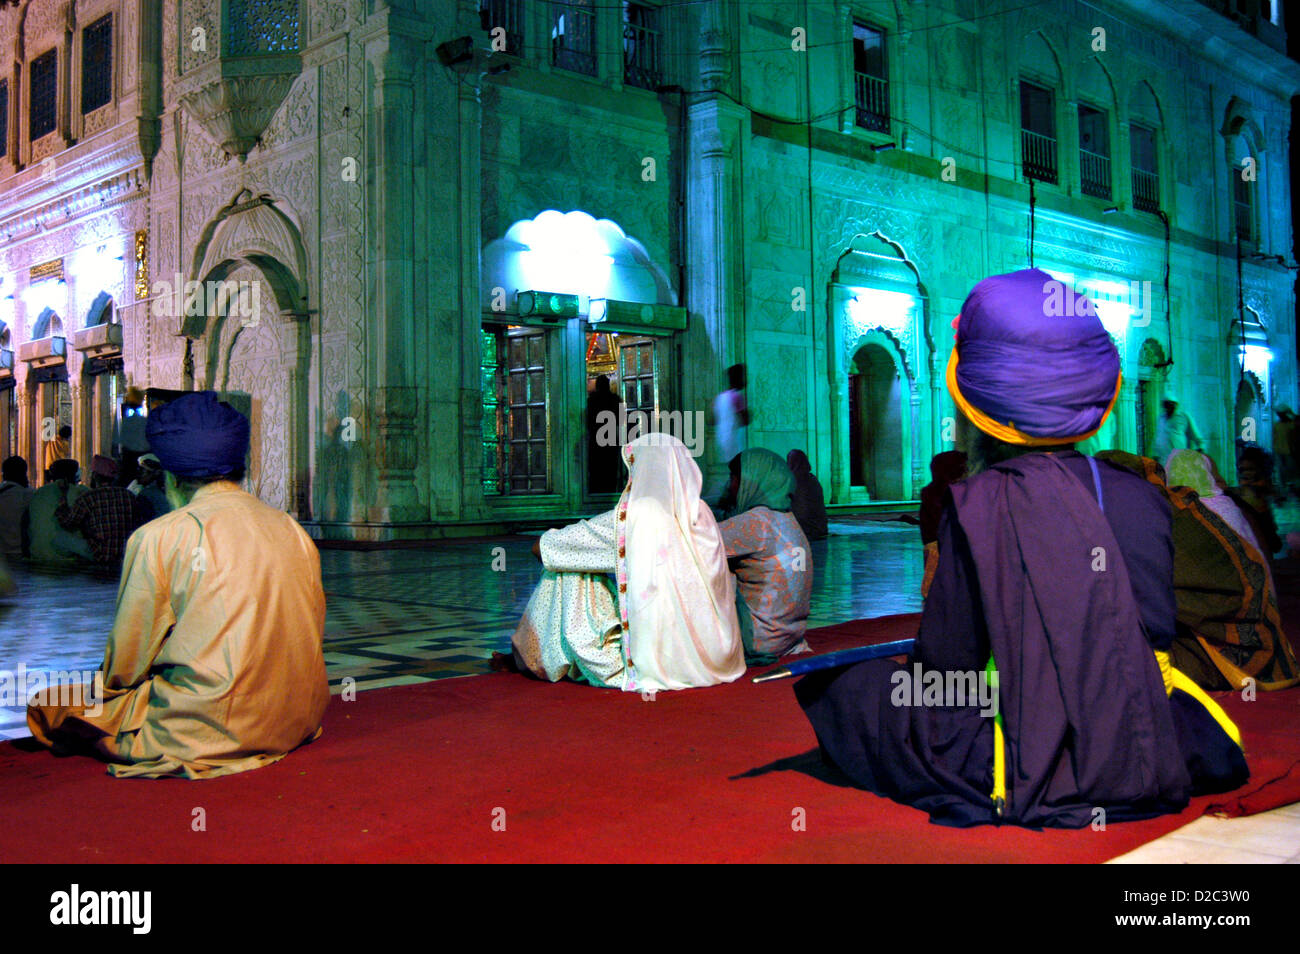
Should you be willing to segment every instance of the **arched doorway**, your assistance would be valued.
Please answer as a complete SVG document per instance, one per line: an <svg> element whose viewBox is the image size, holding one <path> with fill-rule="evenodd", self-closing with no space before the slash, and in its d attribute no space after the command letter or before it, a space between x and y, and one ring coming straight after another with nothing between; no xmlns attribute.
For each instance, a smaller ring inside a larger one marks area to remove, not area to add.
<svg viewBox="0 0 1300 954"><path fill-rule="evenodd" d="M213 390L250 419L250 448L245 488L270 506L289 512L292 508L292 458L291 381L290 368L285 366L286 347L282 339L280 310L275 294L261 270L246 262L230 262L207 281L230 289L228 298L218 295L207 333L201 382L203 388ZM292 361L292 347L287 352Z"/></svg>
<svg viewBox="0 0 1300 954"><path fill-rule="evenodd" d="M903 416L907 401L903 379L892 355L880 344L868 343L858 349L852 359L849 377L850 486L863 488L872 500L906 500L906 489L903 470L904 448Z"/></svg>
<svg viewBox="0 0 1300 954"><path fill-rule="evenodd" d="M878 232L855 235L838 258L828 288L829 391L831 396L829 501L839 503L912 500L923 483L923 468L934 448L926 436L936 429L937 393L922 355L934 355L933 340L928 331L928 299L917 272L900 246Z"/></svg>
<svg viewBox="0 0 1300 954"><path fill-rule="evenodd" d="M304 520L311 519L311 410L309 380L312 368L313 339L304 278L308 270L300 229L268 195L254 196L244 189L207 225L195 253L192 273L201 284L202 306L194 310L199 317L182 321L183 333L194 340L194 385L214 390L251 419L250 449L246 487L266 503Z"/></svg>
<svg viewBox="0 0 1300 954"><path fill-rule="evenodd" d="M1153 339L1148 339L1143 343L1139 356L1139 367L1136 402L1136 446L1138 455L1148 456L1153 452L1156 430L1160 412L1160 403L1164 396L1166 360L1162 346Z"/></svg>
<svg viewBox="0 0 1300 954"><path fill-rule="evenodd" d="M1262 390L1256 375L1246 371L1239 381L1236 392L1234 407L1233 430L1237 454L1246 444L1262 444L1261 433Z"/></svg>

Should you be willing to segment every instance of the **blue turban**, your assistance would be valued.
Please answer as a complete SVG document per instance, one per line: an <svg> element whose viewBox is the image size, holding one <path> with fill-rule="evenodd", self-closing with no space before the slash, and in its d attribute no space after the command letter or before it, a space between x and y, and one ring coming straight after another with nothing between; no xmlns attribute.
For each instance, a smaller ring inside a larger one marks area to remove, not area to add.
<svg viewBox="0 0 1300 954"><path fill-rule="evenodd" d="M163 469L180 478L201 478L225 475L244 465L250 442L250 424L245 416L224 402L219 401L214 391L191 392L171 401L149 415L146 433L151 451L156 454Z"/></svg>
<svg viewBox="0 0 1300 954"><path fill-rule="evenodd" d="M1081 442L1099 430L1118 397L1121 379L1119 354L1090 300L1037 268L987 278L978 283L964 302L957 326L957 342L948 365L947 384L957 405L979 429L1004 442L1023 445L1049 445Z"/></svg>

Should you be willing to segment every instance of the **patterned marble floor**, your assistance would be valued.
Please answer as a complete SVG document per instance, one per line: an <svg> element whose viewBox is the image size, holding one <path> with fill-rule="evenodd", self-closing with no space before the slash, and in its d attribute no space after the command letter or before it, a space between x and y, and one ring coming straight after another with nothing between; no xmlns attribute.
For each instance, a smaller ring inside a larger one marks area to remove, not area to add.
<svg viewBox="0 0 1300 954"><path fill-rule="evenodd" d="M359 690L485 673L493 650L508 651L509 637L538 577L540 567L530 552L534 537L515 536L443 542L425 548L366 551L326 550L320 555L327 600L325 655L333 692L352 686ZM0 603L0 670L94 670L99 666L115 602L116 577L68 571L55 573L16 565L11 569L20 589ZM816 576L810 625L818 626L855 618L916 611L920 605L921 552L916 527L902 522L857 517L835 521L833 537L811 545ZM24 708L18 699L0 707L0 739L26 735Z"/></svg>
<svg viewBox="0 0 1300 954"><path fill-rule="evenodd" d="M325 658L333 693L353 683L358 690L485 673L492 650L504 650L539 573L528 536L440 542L421 549L321 552L327 603ZM11 568L19 591L0 601L0 673L27 670L95 670L99 665L115 602L116 578L76 572L52 573L20 566ZM919 611L922 562L919 534L913 524L861 516L833 519L831 538L813 544L813 563L817 570L809 624L816 627L851 619ZM1300 807L1293 806L1243 820L1201 819L1116 861L1121 863L1300 862ZM0 699L0 739L26 736L23 700ZM1293 503L1278 514L1283 531L1300 530L1300 505Z"/></svg>

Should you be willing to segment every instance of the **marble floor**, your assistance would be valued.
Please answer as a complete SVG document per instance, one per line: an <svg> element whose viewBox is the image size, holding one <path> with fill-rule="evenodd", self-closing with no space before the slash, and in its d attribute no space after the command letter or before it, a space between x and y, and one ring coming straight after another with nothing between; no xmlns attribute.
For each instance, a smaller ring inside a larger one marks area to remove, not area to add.
<svg viewBox="0 0 1300 954"><path fill-rule="evenodd" d="M424 547L365 551L328 549L321 553L327 608L325 656L333 693L354 685L359 690L486 673L492 650L508 651L510 634L538 577L538 564L530 552L534 537L519 536L438 542ZM0 670L94 670L99 666L115 602L116 578L71 571L54 573L17 565L11 569L19 590L0 602ZM914 525L876 515L834 517L830 539L813 543L812 562L817 569L809 626L919 610L922 561L918 530ZM1129 862L1295 862L1300 851L1300 806L1246 819L1201 819L1116 861ZM0 718L0 739L27 735L22 701L1 699ZM1300 523L1300 513L1287 513L1285 523Z"/></svg>

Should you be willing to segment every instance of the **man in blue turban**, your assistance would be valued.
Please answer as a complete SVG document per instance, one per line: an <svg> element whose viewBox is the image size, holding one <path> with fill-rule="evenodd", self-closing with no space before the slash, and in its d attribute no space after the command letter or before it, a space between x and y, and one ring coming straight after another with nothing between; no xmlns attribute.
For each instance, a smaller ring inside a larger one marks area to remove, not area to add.
<svg viewBox="0 0 1300 954"><path fill-rule="evenodd" d="M33 737L51 747L86 751L110 762L109 773L120 776L208 778L268 765L318 735L329 695L322 650L325 608L318 551L292 516L268 506L241 488L251 433L248 419L208 391L183 395L153 412L148 423L148 440L165 473L167 495L175 509L135 530L127 543L115 620L102 667L102 694L89 705L72 705L54 689L35 698L27 713Z"/></svg>
<svg viewBox="0 0 1300 954"><path fill-rule="evenodd" d="M794 687L827 757L862 786L930 812L934 821L957 826L1009 822L1032 826L1083 827L1100 817L1114 821L1179 811L1192 794L1236 788L1248 775L1236 728L1215 704L1169 664L1168 650L1175 634L1171 516L1168 504L1155 488L1129 471L1076 453L1072 446L1100 430L1122 387L1118 353L1090 301L1033 268L980 281L962 307L946 382L960 413L958 433L973 475L950 485L938 530L939 557L912 657L905 665L881 660L814 673Z"/></svg>

